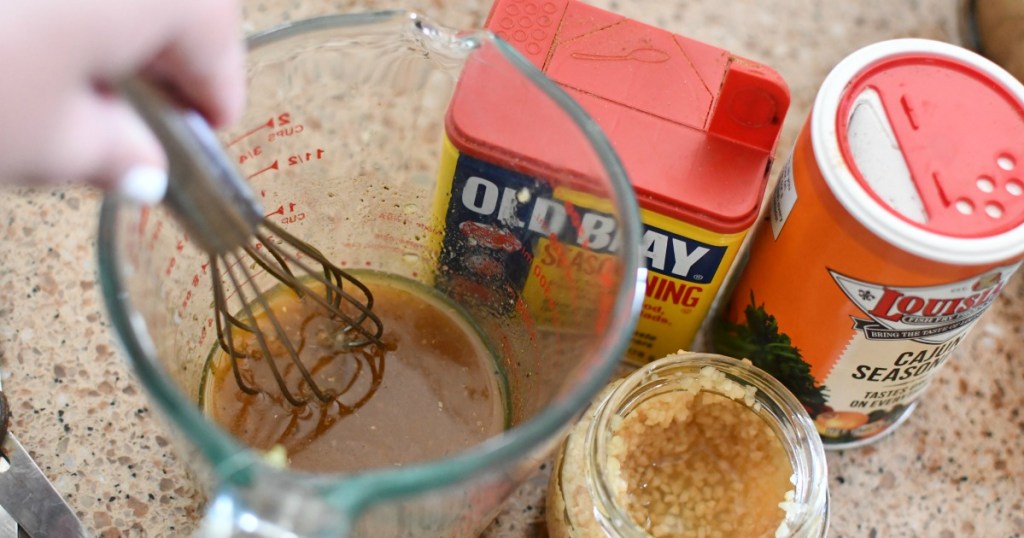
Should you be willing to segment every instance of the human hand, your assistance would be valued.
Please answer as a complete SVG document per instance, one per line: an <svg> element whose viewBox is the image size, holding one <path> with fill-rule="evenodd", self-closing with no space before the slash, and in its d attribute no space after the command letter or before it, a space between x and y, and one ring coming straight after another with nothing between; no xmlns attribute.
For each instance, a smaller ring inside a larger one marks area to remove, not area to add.
<svg viewBox="0 0 1024 538"><path fill-rule="evenodd" d="M215 128L236 120L244 104L243 49L238 0L93 0L85 3L54 0L17 0L5 4L0 23L0 72L5 80L0 86L0 181L24 184L82 182L108 189L120 184L126 176L159 176L167 165L160 145L129 104L112 90L117 80L137 73L156 81L204 115Z"/></svg>

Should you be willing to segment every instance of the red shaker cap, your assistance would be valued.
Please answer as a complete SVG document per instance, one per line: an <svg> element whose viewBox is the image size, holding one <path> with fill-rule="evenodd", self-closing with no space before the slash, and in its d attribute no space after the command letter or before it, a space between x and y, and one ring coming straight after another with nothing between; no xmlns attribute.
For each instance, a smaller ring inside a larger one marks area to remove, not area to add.
<svg viewBox="0 0 1024 538"><path fill-rule="evenodd" d="M727 51L572 0L497 0L485 24L568 92L600 126L623 162L641 206L719 233L737 233L749 228L758 215L775 146L789 102L789 91L779 75L767 67L731 54ZM506 129L494 129L494 107L504 107L503 114L527 114L546 106L513 85L486 92L473 92L474 78L486 76L485 70L467 66L452 102L447 123L449 137L459 150L498 164L510 163L528 173L541 174L544 162L571 162L573 152L590 151L576 146L583 140L560 140L537 131L557 132L566 126L536 125L526 129L521 122Z"/></svg>
<svg viewBox="0 0 1024 538"><path fill-rule="evenodd" d="M855 178L881 207L912 225L943 236L969 238L997 236L1024 224L1024 103L981 62L973 64L957 58L924 52L893 55L865 68L851 80L838 108L837 123L841 151ZM857 138L861 129L876 129L875 138L893 137L893 148L866 145ZM899 182L905 182L901 193L892 193ZM864 128L865 121L878 126Z"/></svg>

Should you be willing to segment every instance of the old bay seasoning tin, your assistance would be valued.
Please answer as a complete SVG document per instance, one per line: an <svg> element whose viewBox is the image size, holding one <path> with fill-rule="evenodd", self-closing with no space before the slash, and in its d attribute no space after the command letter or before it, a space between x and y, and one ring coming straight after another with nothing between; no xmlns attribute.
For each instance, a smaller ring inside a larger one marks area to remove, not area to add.
<svg viewBox="0 0 1024 538"><path fill-rule="evenodd" d="M619 156L637 194L644 228L642 245L648 271L645 303L626 359L643 364L690 345L713 301L744 237L758 217L778 136L789 102L788 90L778 73L721 49L571 0L497 0L485 24L567 92L602 128ZM560 186L545 190L545 175L563 173L562 164L585 158L568 142L535 146L565 126L551 124L549 115L535 123L497 126L488 119L496 106L530 118L544 106L514 85L480 92L473 78L486 75L473 66L462 74L446 118L446 141L441 169L441 183L451 185L436 207L445 231L441 250L448 286L461 286L470 292L500 294L500 286L490 282L479 252L467 257L464 242L493 245L490 255L520 279L514 285L529 305L559 277L555 264L546 263L560 242L567 247L584 268L603 263L591 254L618 247L613 229L585 225L600 218L600 202L588 197L584 180L577 189ZM550 223L570 222L565 207L585 229L551 230ZM493 304L508 303L495 296Z"/></svg>
<svg viewBox="0 0 1024 538"><path fill-rule="evenodd" d="M994 63L956 46L926 40L908 39L882 42L857 51L837 65L824 82L770 202L770 218L752 238L750 257L712 330L712 344L719 353L747 357L782 380L810 412L827 447L842 448L868 443L891 431L910 414L939 367L947 361L1020 264L1024 250L1024 87Z"/></svg>

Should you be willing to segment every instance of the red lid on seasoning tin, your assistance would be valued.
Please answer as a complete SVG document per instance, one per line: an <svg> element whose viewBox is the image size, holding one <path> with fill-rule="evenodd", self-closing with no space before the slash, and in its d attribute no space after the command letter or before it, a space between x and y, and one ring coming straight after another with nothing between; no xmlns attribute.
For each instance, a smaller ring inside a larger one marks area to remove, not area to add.
<svg viewBox="0 0 1024 538"><path fill-rule="evenodd" d="M602 129L622 161L642 207L722 234L747 230L758 214L774 149L789 102L789 91L780 76L768 67L732 55L727 51L571 0L498 0L492 7L486 26L512 45L574 98ZM520 124L495 130L495 107L507 114L528 114L548 107L539 93L526 94L515 84L473 92L474 79L487 76L487 69L472 64L464 70L448 113L447 135L459 150L509 168L540 175L545 162L563 163L584 151L582 137L557 137L544 132L558 132L558 126Z"/></svg>
<svg viewBox="0 0 1024 538"><path fill-rule="evenodd" d="M1024 104L1007 83L1005 73L981 58L964 53L949 54L952 48L931 46L914 52L899 52L897 48L865 68L852 79L838 105L837 125L841 151L858 183L883 208L912 225L943 236L967 238L992 237L1019 227L1024 219Z"/></svg>

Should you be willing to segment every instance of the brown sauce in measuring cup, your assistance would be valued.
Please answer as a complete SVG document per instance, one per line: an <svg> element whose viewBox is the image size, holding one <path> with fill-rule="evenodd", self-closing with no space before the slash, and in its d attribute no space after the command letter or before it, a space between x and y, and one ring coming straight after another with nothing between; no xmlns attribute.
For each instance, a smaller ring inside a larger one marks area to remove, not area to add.
<svg viewBox="0 0 1024 538"><path fill-rule="evenodd" d="M302 300L286 289L268 296L271 308L301 351L300 355L321 388L337 390L349 386L337 400L325 404L314 398L297 408L286 401L266 365L245 358L239 361L245 379L264 390L257 394L248 394L239 389L226 354L218 350L210 362L200 405L208 416L248 446L265 451L278 446L285 448L289 467L313 472L340 472L389 467L450 456L502 431L506 426L504 396L494 359L479 335L457 310L426 288L379 274L362 272L358 276L374 293L373 311L383 320L383 350L374 346L342 351L323 338L324 328L334 324L312 303ZM285 364L289 360L271 349L290 390L305 395L298 370ZM255 341L236 330L236 348L256 347Z"/></svg>

